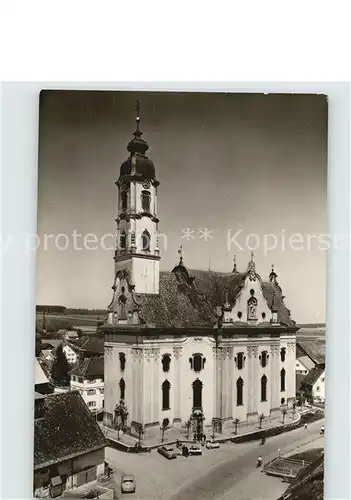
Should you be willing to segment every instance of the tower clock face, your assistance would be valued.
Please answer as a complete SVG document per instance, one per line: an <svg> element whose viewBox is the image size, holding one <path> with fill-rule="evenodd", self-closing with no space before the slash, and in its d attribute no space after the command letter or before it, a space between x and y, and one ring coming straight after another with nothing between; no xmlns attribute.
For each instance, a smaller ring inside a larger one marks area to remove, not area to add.
<svg viewBox="0 0 351 500"><path fill-rule="evenodd" d="M151 184L149 180L145 180L142 185L144 189L149 189Z"/></svg>

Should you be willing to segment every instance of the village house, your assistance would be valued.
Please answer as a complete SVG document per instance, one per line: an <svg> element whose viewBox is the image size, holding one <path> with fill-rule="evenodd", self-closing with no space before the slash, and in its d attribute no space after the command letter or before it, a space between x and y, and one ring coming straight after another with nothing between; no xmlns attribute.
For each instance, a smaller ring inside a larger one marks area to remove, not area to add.
<svg viewBox="0 0 351 500"><path fill-rule="evenodd" d="M311 402L316 402L325 403L325 370L321 368L316 367L308 373L308 375L302 380L299 392L304 395L305 399Z"/></svg>
<svg viewBox="0 0 351 500"><path fill-rule="evenodd" d="M92 413L98 413L103 411L104 405L104 359L102 355L101 357L92 357L83 359L79 361L70 373L71 379L70 384L71 390L78 390L86 404Z"/></svg>
<svg viewBox="0 0 351 500"><path fill-rule="evenodd" d="M77 361L79 358L79 348L71 344L66 342L63 347L63 351L69 364L74 365Z"/></svg>
<svg viewBox="0 0 351 500"><path fill-rule="evenodd" d="M105 439L101 430L86 406L82 398L78 392L70 392L66 393L55 394L44 397L37 393L35 397L34 453L34 497L59 496L65 491L95 480L97 476L104 473L104 457Z"/></svg>

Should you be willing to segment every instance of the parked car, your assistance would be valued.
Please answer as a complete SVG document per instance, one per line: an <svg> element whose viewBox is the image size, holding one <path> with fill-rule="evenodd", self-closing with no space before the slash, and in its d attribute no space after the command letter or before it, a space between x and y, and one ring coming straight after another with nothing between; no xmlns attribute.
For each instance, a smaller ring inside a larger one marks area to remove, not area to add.
<svg viewBox="0 0 351 500"><path fill-rule="evenodd" d="M202 455L202 449L201 447L196 445L192 445L189 449L189 455Z"/></svg>
<svg viewBox="0 0 351 500"><path fill-rule="evenodd" d="M208 440L206 443L206 448L209 449L213 449L218 448L220 447L219 443L212 440Z"/></svg>
<svg viewBox="0 0 351 500"><path fill-rule="evenodd" d="M169 459L173 459L177 458L178 452L174 448L163 446L162 446L158 448L158 452L166 458Z"/></svg>
<svg viewBox="0 0 351 500"><path fill-rule="evenodd" d="M136 489L136 484L134 476L130 475L123 475L121 479L121 493L135 493Z"/></svg>

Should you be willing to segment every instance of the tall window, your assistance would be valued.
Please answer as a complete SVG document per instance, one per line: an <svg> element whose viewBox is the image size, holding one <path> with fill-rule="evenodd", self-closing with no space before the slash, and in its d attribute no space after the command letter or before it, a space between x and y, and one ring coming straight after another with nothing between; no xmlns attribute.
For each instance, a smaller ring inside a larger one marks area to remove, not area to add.
<svg viewBox="0 0 351 500"><path fill-rule="evenodd" d="M193 383L192 385L193 389L193 408L196 409L201 409L202 407L202 390L203 386L202 382L198 379L196 379Z"/></svg>
<svg viewBox="0 0 351 500"><path fill-rule="evenodd" d="M150 213L151 197L151 195L149 191L142 191L141 196L142 209L144 213L145 212Z"/></svg>
<svg viewBox="0 0 351 500"><path fill-rule="evenodd" d="M286 353L286 349L284 348L282 348L280 352L281 357L281 361L284 362L285 360Z"/></svg>
<svg viewBox="0 0 351 500"><path fill-rule="evenodd" d="M237 358L237 367L239 370L243 369L244 361L244 354L242 353L238 353Z"/></svg>
<svg viewBox="0 0 351 500"><path fill-rule="evenodd" d="M262 367L266 367L267 363L267 358L268 358L266 350L265 352L264 350L261 354L261 365Z"/></svg>
<svg viewBox="0 0 351 500"><path fill-rule="evenodd" d="M243 405L243 387L244 383L242 378L240 377L237 381L236 385L237 391L237 406L239 406Z"/></svg>
<svg viewBox="0 0 351 500"><path fill-rule="evenodd" d="M200 372L204 367L206 360L207 359L202 356L202 354L194 354L190 359L189 357L189 361L191 368L192 369L196 372Z"/></svg>
<svg viewBox="0 0 351 500"><path fill-rule="evenodd" d="M162 385L162 408L163 410L167 410L170 409L170 382L167 380L165 380Z"/></svg>
<svg viewBox="0 0 351 500"><path fill-rule="evenodd" d="M261 378L261 400L262 402L267 401L267 378L264 374Z"/></svg>
<svg viewBox="0 0 351 500"><path fill-rule="evenodd" d="M170 354L164 354L162 358L162 362L163 372L169 372L170 368L171 357Z"/></svg>
<svg viewBox="0 0 351 500"><path fill-rule="evenodd" d="M124 400L125 398L125 382L123 378L122 377L119 383L120 391L120 399Z"/></svg>
<svg viewBox="0 0 351 500"><path fill-rule="evenodd" d="M121 194L121 207L123 211L126 211L128 206L128 196L127 191L122 191Z"/></svg>
<svg viewBox="0 0 351 500"><path fill-rule="evenodd" d="M143 230L145 231L142 234L142 250L145 251L150 251L150 238L151 240L150 234L147 230Z"/></svg>
<svg viewBox="0 0 351 500"><path fill-rule="evenodd" d="M125 250L126 248L126 244L127 236L124 230L121 232L120 239L120 244L121 250Z"/></svg>
<svg viewBox="0 0 351 500"><path fill-rule="evenodd" d="M285 379L286 373L284 368L283 368L280 373L280 381L281 391L285 391Z"/></svg>
<svg viewBox="0 0 351 500"><path fill-rule="evenodd" d="M124 353L122 352L119 353L120 370L123 371L125 370L126 358Z"/></svg>

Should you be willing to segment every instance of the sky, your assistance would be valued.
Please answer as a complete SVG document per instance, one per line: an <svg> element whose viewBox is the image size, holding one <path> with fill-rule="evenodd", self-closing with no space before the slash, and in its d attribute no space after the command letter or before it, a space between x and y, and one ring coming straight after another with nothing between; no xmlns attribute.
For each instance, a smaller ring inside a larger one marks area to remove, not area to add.
<svg viewBox="0 0 351 500"><path fill-rule="evenodd" d="M266 281L273 263L293 319L301 323L325 321L326 297L326 245L316 235L327 235L327 99L324 95L124 92L46 91L41 93L39 120L39 149L37 303L85 308L106 308L111 299L114 278L113 255L117 192L115 182L118 178L120 166L128 157L127 146L135 129L136 99L140 101L141 129L149 145L148 156L154 163L158 182L158 209L161 250L161 270L171 270L178 261L178 248L182 245L185 265L190 269L209 269L231 273L235 254L239 271L245 270L253 249L257 272Z"/></svg>

